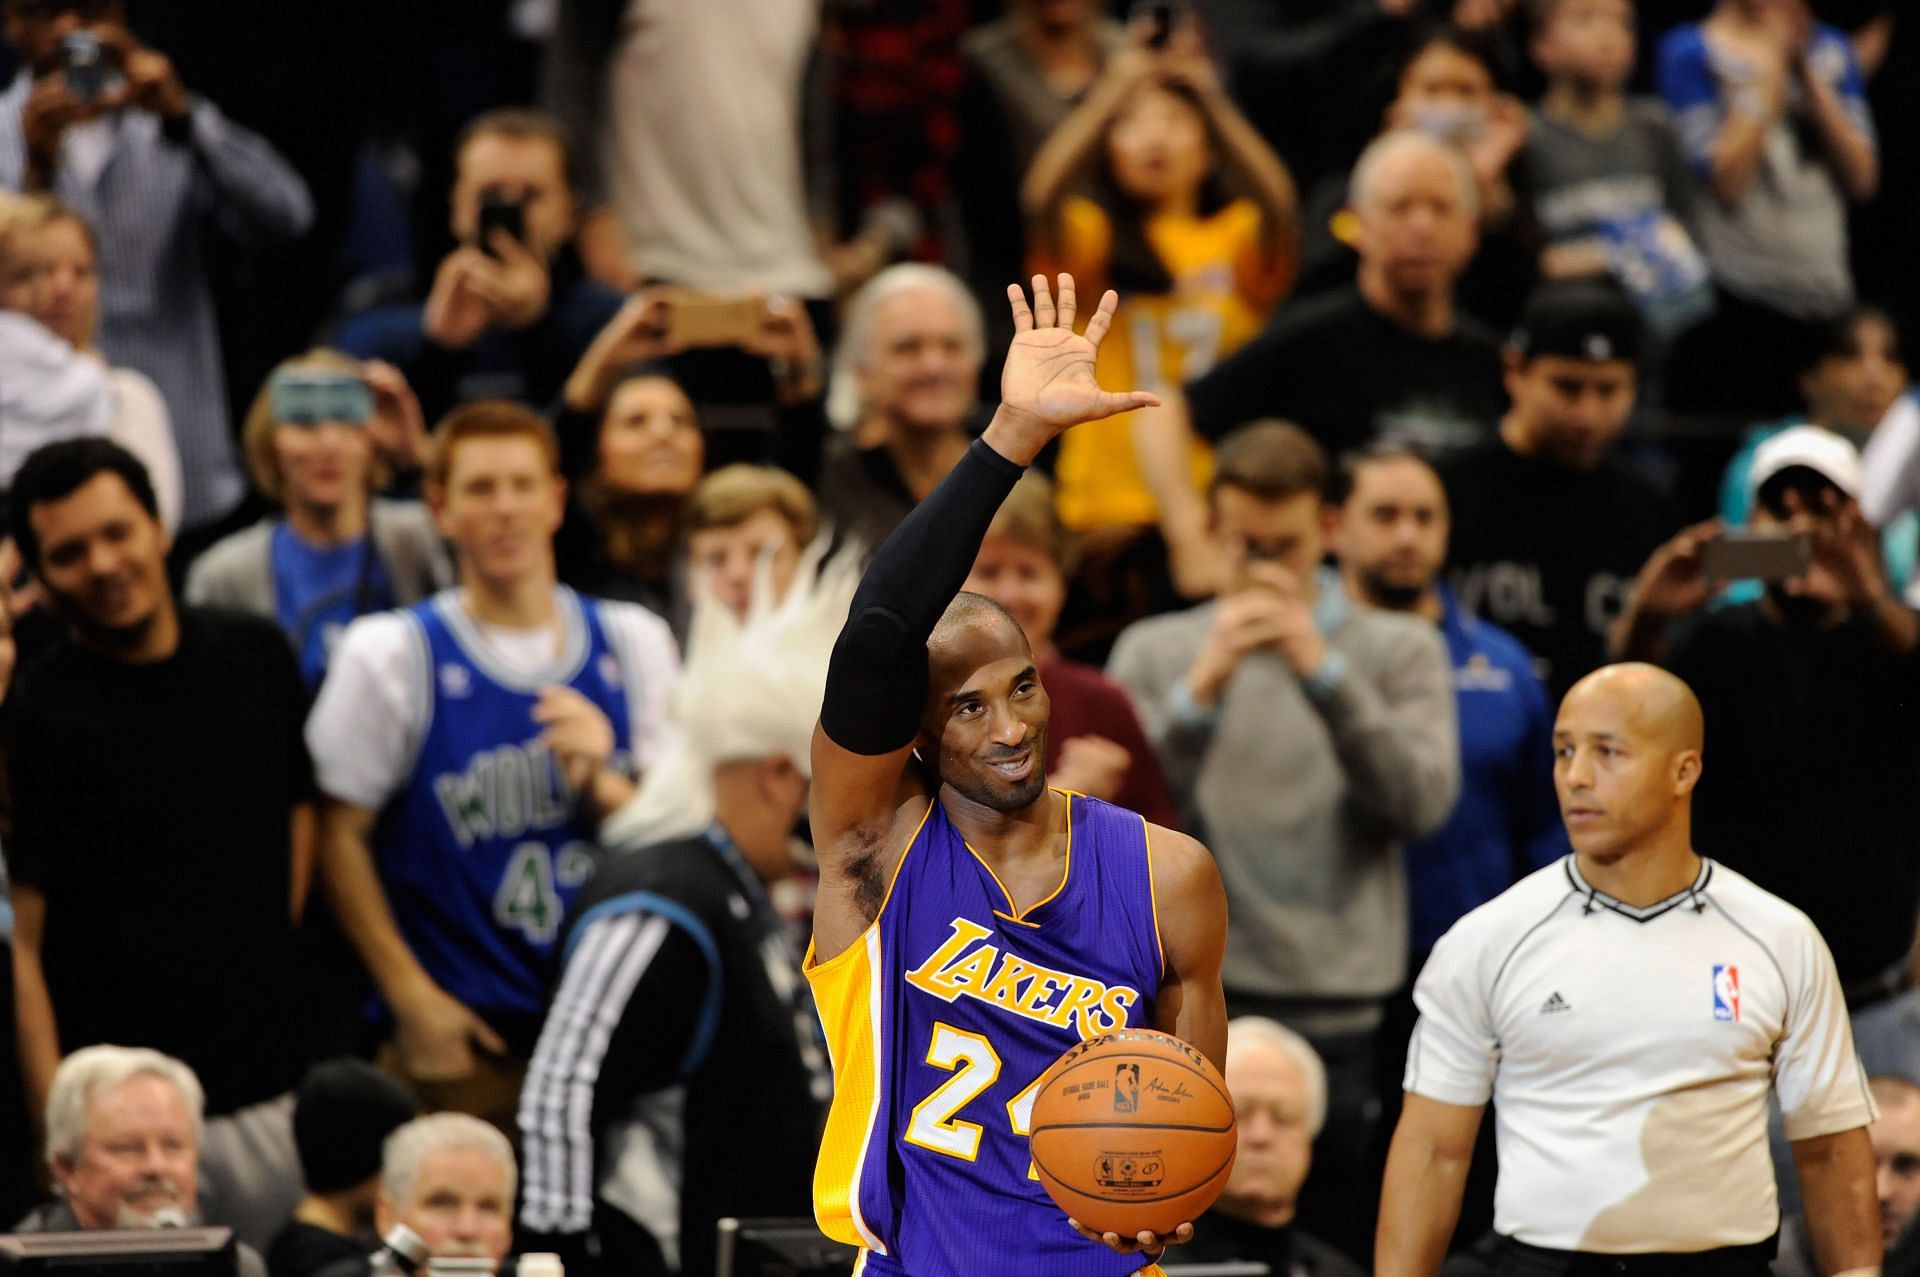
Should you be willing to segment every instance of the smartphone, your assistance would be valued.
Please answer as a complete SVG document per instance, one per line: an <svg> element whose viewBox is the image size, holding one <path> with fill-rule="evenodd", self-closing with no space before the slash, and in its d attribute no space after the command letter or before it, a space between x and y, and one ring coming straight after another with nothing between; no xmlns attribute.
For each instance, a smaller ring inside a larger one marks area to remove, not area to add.
<svg viewBox="0 0 1920 1277"><path fill-rule="evenodd" d="M689 348L739 346L760 332L768 319L768 305L764 298L731 298L690 293L674 296L668 300L666 321L669 340L677 345Z"/></svg>
<svg viewBox="0 0 1920 1277"><path fill-rule="evenodd" d="M72 31L61 39L64 76L71 91L84 102L93 103L99 99L106 85L106 67L105 52L99 38L87 30Z"/></svg>
<svg viewBox="0 0 1920 1277"><path fill-rule="evenodd" d="M372 388L355 374L334 371L290 370L275 374L271 386L271 416L276 423L311 426L323 423L340 423L362 427L372 418L374 405Z"/></svg>
<svg viewBox="0 0 1920 1277"><path fill-rule="evenodd" d="M522 201L505 197L492 192L482 194L478 215L477 232L480 248L490 255L494 255L492 240L494 230L504 230L516 241L525 244L524 210Z"/></svg>
<svg viewBox="0 0 1920 1277"><path fill-rule="evenodd" d="M1144 17L1149 24L1146 46L1153 49L1165 49L1176 26L1178 5L1160 1L1136 4L1134 10L1135 17Z"/></svg>
<svg viewBox="0 0 1920 1277"><path fill-rule="evenodd" d="M1756 533L1735 531L1724 534L1702 547L1702 565L1706 576L1719 580L1747 580L1777 581L1797 576L1807 571L1811 561L1810 539L1802 533Z"/></svg>

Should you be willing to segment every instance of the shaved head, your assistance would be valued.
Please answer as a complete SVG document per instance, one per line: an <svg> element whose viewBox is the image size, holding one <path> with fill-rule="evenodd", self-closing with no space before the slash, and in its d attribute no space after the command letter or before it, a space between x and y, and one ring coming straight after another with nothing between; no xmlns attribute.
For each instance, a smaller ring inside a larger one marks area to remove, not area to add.
<svg viewBox="0 0 1920 1277"><path fill-rule="evenodd" d="M1690 850L1691 794L1700 777L1704 729L1700 704L1685 683L1668 672L1647 664L1627 663L1604 667L1581 679L1564 697L1554 727L1555 783L1570 840L1580 855L1606 865L1644 847Z"/></svg>
<svg viewBox="0 0 1920 1277"><path fill-rule="evenodd" d="M1684 680L1652 664L1631 662L1605 666L1580 680L1567 694L1563 704L1570 707L1578 696L1624 710L1634 731L1651 743L1673 752L1704 750L1704 718L1698 699Z"/></svg>
<svg viewBox="0 0 1920 1277"><path fill-rule="evenodd" d="M951 603L928 640L928 693L918 748L923 759L931 760L942 783L960 796L994 810L1005 812L1024 809L1045 796L1044 758L1050 704L1039 678L1032 650L1024 631L1002 606L983 595L963 591Z"/></svg>

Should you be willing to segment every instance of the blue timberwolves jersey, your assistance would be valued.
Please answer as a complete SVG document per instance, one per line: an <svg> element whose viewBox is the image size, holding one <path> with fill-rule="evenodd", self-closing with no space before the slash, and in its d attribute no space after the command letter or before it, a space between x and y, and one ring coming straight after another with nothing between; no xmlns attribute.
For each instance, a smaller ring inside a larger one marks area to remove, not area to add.
<svg viewBox="0 0 1920 1277"><path fill-rule="evenodd" d="M1060 1277L1123 1277L1147 1261L1114 1252L1073 1232L1032 1171L1027 1137L1038 1078L1075 1042L1129 1026L1151 1026L1163 965L1151 883L1151 857L1143 817L1097 800L1069 794L1069 849L1061 886L1050 896L1017 915L1009 894L934 803L904 855L876 921L847 951L807 968L832 1054L836 1090L815 1176L815 1215L829 1236L864 1249L861 1271L873 1277L959 1277L1023 1273Z"/></svg>
<svg viewBox="0 0 1920 1277"><path fill-rule="evenodd" d="M545 1004L552 950L569 905L593 871L592 845L578 838L575 800L532 715L542 685L566 685L596 704L614 726L616 754L632 751L625 680L638 674L621 668L594 602L561 587L558 594L564 639L552 678L521 679L494 659L455 591L446 591L409 609L426 666L421 687L431 706L410 780L386 808L376 840L377 863L397 925L412 951L440 987L471 1009L539 1016Z"/></svg>

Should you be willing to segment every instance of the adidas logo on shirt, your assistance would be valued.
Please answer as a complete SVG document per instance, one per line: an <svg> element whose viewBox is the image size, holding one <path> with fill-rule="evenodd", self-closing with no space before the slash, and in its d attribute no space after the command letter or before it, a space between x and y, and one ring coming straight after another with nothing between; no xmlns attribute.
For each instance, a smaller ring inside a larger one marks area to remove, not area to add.
<svg viewBox="0 0 1920 1277"><path fill-rule="evenodd" d="M1571 1011L1571 1006L1556 989L1541 1006L1539 1013L1543 1015Z"/></svg>

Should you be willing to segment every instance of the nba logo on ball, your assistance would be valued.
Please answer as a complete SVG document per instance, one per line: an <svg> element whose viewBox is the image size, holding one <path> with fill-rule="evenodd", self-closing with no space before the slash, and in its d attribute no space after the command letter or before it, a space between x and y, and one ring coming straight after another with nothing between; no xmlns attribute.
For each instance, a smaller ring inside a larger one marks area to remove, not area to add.
<svg viewBox="0 0 1920 1277"><path fill-rule="evenodd" d="M1719 1021L1738 1022L1740 1018L1740 1003L1739 980L1737 966L1716 964L1712 974L1714 1018Z"/></svg>

